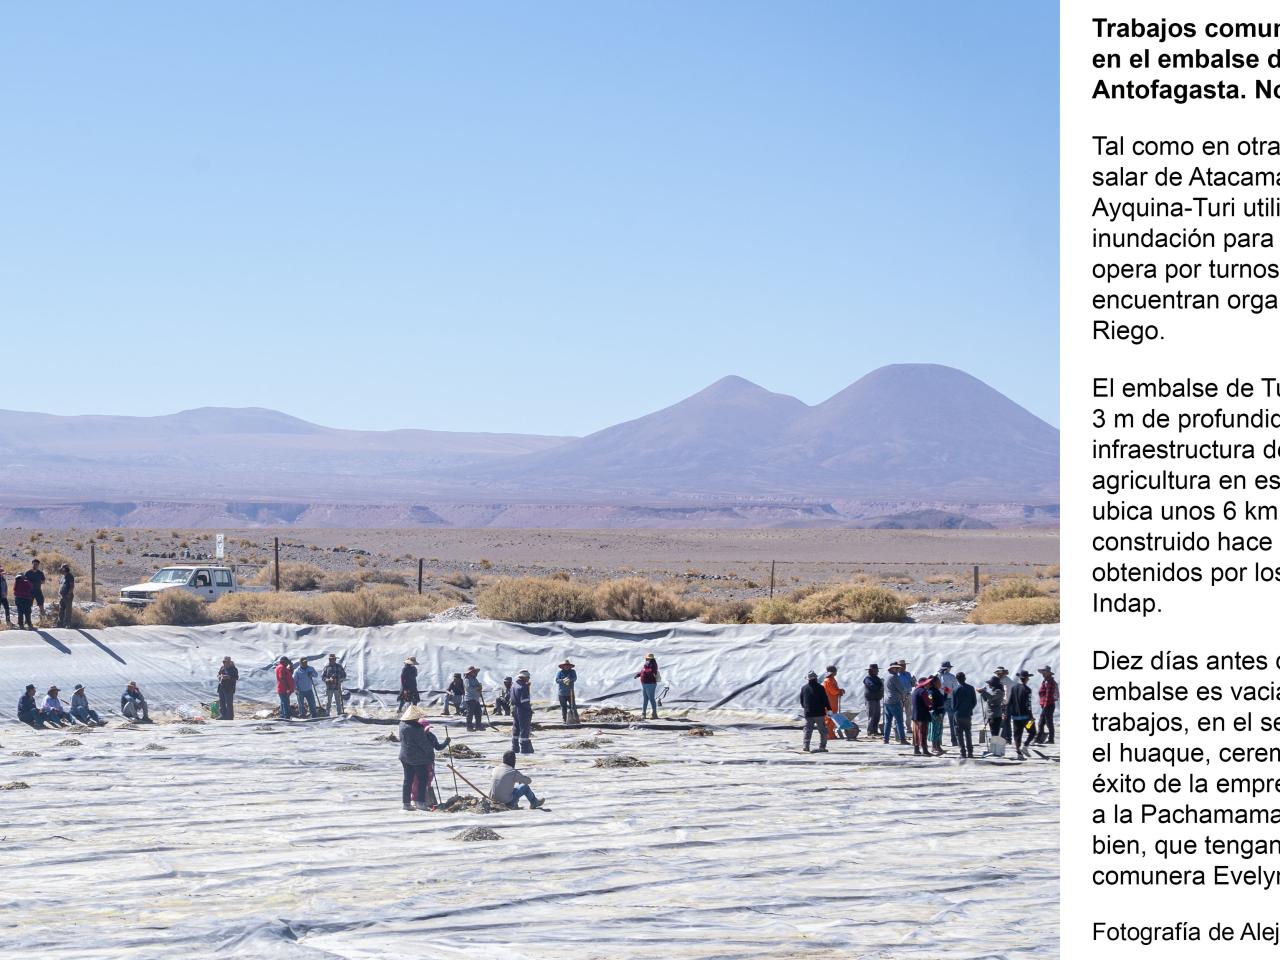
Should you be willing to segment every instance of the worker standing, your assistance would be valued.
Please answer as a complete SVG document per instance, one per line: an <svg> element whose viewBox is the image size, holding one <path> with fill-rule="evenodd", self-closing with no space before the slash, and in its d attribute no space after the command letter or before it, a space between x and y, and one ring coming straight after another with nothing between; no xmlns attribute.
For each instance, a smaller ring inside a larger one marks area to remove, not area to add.
<svg viewBox="0 0 1280 960"><path fill-rule="evenodd" d="M1038 669L1043 679L1039 689L1039 700L1041 708L1039 732L1035 742L1053 744L1055 740L1054 716L1059 696L1059 687L1051 667L1046 665Z"/></svg>
<svg viewBox="0 0 1280 960"><path fill-rule="evenodd" d="M575 666L570 660L566 659L559 664L559 669L555 678L559 703L562 713L562 722L568 723L571 711L574 715L574 722L577 722L574 691L577 678Z"/></svg>
<svg viewBox="0 0 1280 960"><path fill-rule="evenodd" d="M276 671L276 690L280 703L280 719L287 720L291 718L291 698L295 690L292 668L288 657L282 655L279 659Z"/></svg>
<svg viewBox="0 0 1280 960"><path fill-rule="evenodd" d="M822 683L831 705L830 710L839 713L841 700L845 690L839 686L836 678L837 668L834 664L826 667L826 675ZM838 731L832 718L828 716L825 721L828 739L842 738L843 731Z"/></svg>
<svg viewBox="0 0 1280 960"><path fill-rule="evenodd" d="M819 681L816 672L810 671L800 693L800 700L805 721L803 740L803 752L810 752L812 734L815 729L819 732L820 743L817 752L828 752L827 743L826 715L831 706L826 690Z"/></svg>
<svg viewBox="0 0 1280 960"><path fill-rule="evenodd" d="M529 670L521 670L517 676L511 695L512 715L512 751L523 754L530 754L534 752L531 740L533 707L531 702L530 675Z"/></svg>
<svg viewBox="0 0 1280 960"><path fill-rule="evenodd" d="M478 678L478 667L473 665L468 667L464 675L464 704L466 719L466 730L471 731L480 731L483 727L482 721L483 687Z"/></svg>
<svg viewBox="0 0 1280 960"><path fill-rule="evenodd" d="M408 704L418 704L420 700L417 678L418 673L416 657L410 656L405 659L400 678L400 691L398 699L401 708Z"/></svg>
<svg viewBox="0 0 1280 960"><path fill-rule="evenodd" d="M238 669L230 656L225 656L218 673L218 712L217 716L219 720L230 720L234 718L234 700L238 677Z"/></svg>

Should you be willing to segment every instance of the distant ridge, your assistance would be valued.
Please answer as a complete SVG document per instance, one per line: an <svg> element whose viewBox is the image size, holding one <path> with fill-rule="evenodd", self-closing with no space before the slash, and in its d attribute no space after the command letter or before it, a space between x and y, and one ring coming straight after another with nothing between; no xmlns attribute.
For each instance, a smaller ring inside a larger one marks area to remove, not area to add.
<svg viewBox="0 0 1280 960"><path fill-rule="evenodd" d="M203 526L318 522L328 525L482 525L519 514L526 526L537 503L557 506L542 512L572 523L628 525L807 525L892 522L893 514L916 512L908 522L954 526L995 522L1052 522L1058 495L1058 431L970 374L937 364L894 364L873 371L815 407L731 375L671 406L580 438L420 430L360 431L332 429L268 409L200 407L158 417L73 416L0 410L0 524L52 522L78 515L140 526L146 516L190 514Z"/></svg>

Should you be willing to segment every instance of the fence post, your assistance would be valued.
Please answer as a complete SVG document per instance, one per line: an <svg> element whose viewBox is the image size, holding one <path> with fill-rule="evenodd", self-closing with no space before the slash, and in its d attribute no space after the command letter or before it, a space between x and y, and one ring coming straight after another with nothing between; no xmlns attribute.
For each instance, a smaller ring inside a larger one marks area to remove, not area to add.
<svg viewBox="0 0 1280 960"><path fill-rule="evenodd" d="M279 550L279 536L274 537L274 588L277 593L280 589L280 573Z"/></svg>
<svg viewBox="0 0 1280 960"><path fill-rule="evenodd" d="M424 559L419 557L418 564L417 588L417 592L420 596L423 591Z"/></svg>
<svg viewBox="0 0 1280 960"><path fill-rule="evenodd" d="M96 602L96 543L90 542L90 570L91 592L91 601Z"/></svg>
<svg viewBox="0 0 1280 960"><path fill-rule="evenodd" d="M774 594L775 579L776 561L771 561L770 579L769 586L769 598L772 599Z"/></svg>
<svg viewBox="0 0 1280 960"><path fill-rule="evenodd" d="M980 588L979 577L979 565L973 565L973 590L974 598L976 599L979 593Z"/></svg>

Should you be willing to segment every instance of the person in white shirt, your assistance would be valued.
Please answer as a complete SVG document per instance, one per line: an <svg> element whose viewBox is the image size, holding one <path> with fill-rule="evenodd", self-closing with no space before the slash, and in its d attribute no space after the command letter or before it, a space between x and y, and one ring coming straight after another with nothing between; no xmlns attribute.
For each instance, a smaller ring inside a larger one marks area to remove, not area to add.
<svg viewBox="0 0 1280 960"><path fill-rule="evenodd" d="M958 746L959 742L955 720L955 711L953 695L959 684L958 680L952 670L952 663L948 660L944 660L941 665L938 676L942 688L946 696L945 707L951 741L951 746Z"/></svg>

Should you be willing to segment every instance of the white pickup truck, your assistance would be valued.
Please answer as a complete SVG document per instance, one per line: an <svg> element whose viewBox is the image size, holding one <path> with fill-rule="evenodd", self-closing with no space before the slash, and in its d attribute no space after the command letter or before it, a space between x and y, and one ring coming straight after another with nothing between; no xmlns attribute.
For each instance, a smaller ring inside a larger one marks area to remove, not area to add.
<svg viewBox="0 0 1280 960"><path fill-rule="evenodd" d="M170 566L159 570L147 581L121 589L120 599L123 603L138 606L149 605L162 591L180 589L192 593L209 603L225 594L243 590L230 567L222 565L190 564Z"/></svg>

